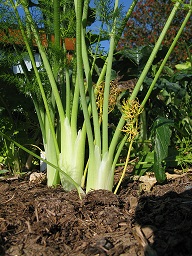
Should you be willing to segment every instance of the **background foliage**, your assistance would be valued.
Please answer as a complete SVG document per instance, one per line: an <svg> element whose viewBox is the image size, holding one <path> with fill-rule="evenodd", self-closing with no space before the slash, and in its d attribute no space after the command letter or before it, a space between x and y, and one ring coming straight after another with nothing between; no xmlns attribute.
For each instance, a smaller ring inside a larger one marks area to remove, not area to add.
<svg viewBox="0 0 192 256"><path fill-rule="evenodd" d="M173 1L169 0L139 0L136 6L131 18L128 22L123 36L119 42L118 49L122 49L125 47L128 49L137 46L154 45L156 42L161 32L167 18L169 14L173 7ZM192 32L192 16L186 26L183 33L178 42L174 50L174 54L170 58L173 65L173 62L177 64L179 62L186 61L188 56L187 52L186 47L192 44L192 40L191 36ZM177 12L176 17L172 23L172 26L166 35L165 39L163 41L163 46L169 47L170 43L174 38L180 25L184 18L187 11L184 7ZM189 0L184 2L189 3Z"/></svg>

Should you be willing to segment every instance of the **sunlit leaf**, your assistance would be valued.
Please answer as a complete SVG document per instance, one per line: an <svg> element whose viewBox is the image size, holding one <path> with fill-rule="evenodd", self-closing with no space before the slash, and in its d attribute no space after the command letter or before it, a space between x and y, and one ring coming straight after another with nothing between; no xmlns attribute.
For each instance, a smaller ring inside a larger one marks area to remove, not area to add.
<svg viewBox="0 0 192 256"><path fill-rule="evenodd" d="M154 161L153 170L155 174L157 181L157 182L161 183L165 181L166 180L165 169L165 164L163 164L164 159L167 157L168 153L168 148L170 144L170 140L172 131L171 132L170 126L173 125L173 121L162 117L160 117L155 121L154 126L154 152Z"/></svg>
<svg viewBox="0 0 192 256"><path fill-rule="evenodd" d="M185 63L175 65L176 69L181 70L183 70L191 68L191 62L188 61Z"/></svg>

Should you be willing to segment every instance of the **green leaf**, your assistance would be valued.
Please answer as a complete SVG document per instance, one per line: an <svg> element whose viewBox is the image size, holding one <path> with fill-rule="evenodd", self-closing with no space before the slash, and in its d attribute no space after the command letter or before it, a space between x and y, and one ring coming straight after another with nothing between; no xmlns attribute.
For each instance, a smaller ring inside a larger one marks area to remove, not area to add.
<svg viewBox="0 0 192 256"><path fill-rule="evenodd" d="M135 164L134 171L135 175L139 175L141 176L148 171L151 171L152 167L154 163L154 151L150 152L149 152L142 157L136 165Z"/></svg>
<svg viewBox="0 0 192 256"><path fill-rule="evenodd" d="M180 95L184 96L186 92L185 89L184 90L178 82L173 83L175 82L171 82L164 78L163 78L159 81L161 82L157 84L157 87L161 89L166 89L169 93L173 92L177 94L182 94Z"/></svg>
<svg viewBox="0 0 192 256"><path fill-rule="evenodd" d="M183 70L191 68L191 63L188 61L185 63L175 65L176 69L181 70Z"/></svg>
<svg viewBox="0 0 192 256"><path fill-rule="evenodd" d="M9 172L9 170L2 169L4 170L0 170L0 174L4 174Z"/></svg>
<svg viewBox="0 0 192 256"><path fill-rule="evenodd" d="M179 72L179 71L175 73L173 78L174 78L175 81L187 81L191 82L192 76L191 72L189 73L190 72L186 70L182 70L182 71Z"/></svg>
<svg viewBox="0 0 192 256"><path fill-rule="evenodd" d="M141 46L131 49L125 49L120 51L120 54L126 58L127 58L137 65L141 65L142 62L146 63L146 61L149 57L151 53L152 49L152 47L150 46Z"/></svg>
<svg viewBox="0 0 192 256"><path fill-rule="evenodd" d="M165 181L166 180L165 169L165 159L168 155L168 148L170 144L170 140L172 131L171 132L170 126L174 125L172 120L169 120L163 117L160 117L155 121L153 129L154 135L154 160L153 171L154 171L157 182L161 183Z"/></svg>

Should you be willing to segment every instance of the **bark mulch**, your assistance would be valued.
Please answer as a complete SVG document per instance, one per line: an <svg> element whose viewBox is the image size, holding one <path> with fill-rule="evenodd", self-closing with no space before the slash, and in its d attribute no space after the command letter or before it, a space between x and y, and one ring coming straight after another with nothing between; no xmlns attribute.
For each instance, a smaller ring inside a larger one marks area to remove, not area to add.
<svg viewBox="0 0 192 256"><path fill-rule="evenodd" d="M98 255L103 256L107 255L112 256L134 256L138 255L155 256L192 256L192 185L191 174L186 174L163 185L156 185L146 192L141 189L139 181L134 181L124 182L117 196L111 192L103 190L89 192L81 201L76 191L66 192L60 187L54 188L48 188L42 184L37 185L29 184L28 180L18 179L16 180L4 179L0 181L0 256L19 256L23 255L30 256L71 256Z"/></svg>

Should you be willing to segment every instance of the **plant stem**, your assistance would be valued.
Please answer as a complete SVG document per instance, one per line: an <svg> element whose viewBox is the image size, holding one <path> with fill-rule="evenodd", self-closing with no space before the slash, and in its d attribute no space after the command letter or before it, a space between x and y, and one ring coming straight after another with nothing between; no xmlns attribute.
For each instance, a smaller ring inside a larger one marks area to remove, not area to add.
<svg viewBox="0 0 192 256"><path fill-rule="evenodd" d="M112 169L114 170L116 166L117 160L118 162L119 157L124 145L127 140L128 136L128 134L126 134L121 141L119 145L113 161Z"/></svg>
<svg viewBox="0 0 192 256"><path fill-rule="evenodd" d="M130 100L134 100L136 98L141 86L155 58L158 51L172 21L179 7L180 3L180 1L177 1L175 4L173 9L162 31L157 42L156 43L154 48L147 62L141 75L140 76L138 81L130 97ZM110 150L110 154L113 154L118 141L121 130L125 122L124 119L123 114L116 128L116 130L112 139L109 150Z"/></svg>
<svg viewBox="0 0 192 256"><path fill-rule="evenodd" d="M111 74L113 58L114 51L115 45L115 39L116 27L117 19L115 18L114 20L112 29L110 37L110 44L108 58L106 73L105 85L104 90L103 109L102 128L102 152L103 156L107 151L108 153L108 116L109 108L108 110L109 96L110 86L111 78ZM114 9L114 13L116 13L118 6L118 0L115 1Z"/></svg>
<svg viewBox="0 0 192 256"><path fill-rule="evenodd" d="M166 55L157 72L150 87L141 104L141 108L144 108L145 105L155 85L165 65L175 46L178 40L181 35L182 32L188 21L191 16L192 11L191 8L190 8L182 24L169 49Z"/></svg>
<svg viewBox="0 0 192 256"><path fill-rule="evenodd" d="M79 103L79 99L80 89L78 85L78 82L77 77L75 83L74 87L73 100L71 114L71 127L74 133L76 134L77 132L77 119L78 113Z"/></svg>
<svg viewBox="0 0 192 256"><path fill-rule="evenodd" d="M88 55L86 46L85 37L84 33L83 33L82 34L82 52L83 64L84 66L86 79L88 88L90 101L93 118L93 124L94 132L95 144L99 146L100 149L101 147L101 142L100 127L99 120L96 103L94 90L93 85L89 63ZM83 29L82 31L83 32Z"/></svg>
<svg viewBox="0 0 192 256"><path fill-rule="evenodd" d="M168 30L175 15L179 7L180 3L180 1L177 1L175 4L173 9L170 14L169 18L168 18L166 23L159 37L151 54L149 58L141 75L140 76L138 81L130 97L130 100L134 100L136 98L142 84L153 62L159 49L164 38Z"/></svg>
<svg viewBox="0 0 192 256"><path fill-rule="evenodd" d="M94 152L94 143L90 118L88 111L86 100L85 90L84 86L83 73L83 69L82 50L82 0L77 0L75 1L76 11L76 44L77 64L77 82L80 90L81 102L83 110L86 126L88 139L89 145L90 155L93 156Z"/></svg>
<svg viewBox="0 0 192 256"><path fill-rule="evenodd" d="M122 35L124 29L127 23L127 22L131 15L133 11L136 4L137 4L138 0L133 0L133 1L126 14L125 18L124 18L120 27L121 28L118 28L117 34L115 38L115 45L114 47L116 47L116 44L117 46L119 40ZM97 84L98 86L104 79L104 77L106 73L107 65L108 61L108 57L107 57L104 64L100 75L98 79Z"/></svg>
<svg viewBox="0 0 192 256"><path fill-rule="evenodd" d="M128 10L127 11L126 15L123 20L121 24L120 28L118 28L118 31L116 37L116 45L119 41L119 40L121 37L125 27L126 27L127 23L127 22L129 19L138 1L139 0L133 0L133 1Z"/></svg>
<svg viewBox="0 0 192 256"><path fill-rule="evenodd" d="M70 108L71 94L70 85L70 81L69 70L67 66L65 71L66 87L66 115L70 121Z"/></svg>
<svg viewBox="0 0 192 256"><path fill-rule="evenodd" d="M130 153L131 153L132 146L134 139L132 139L129 145L128 153L127 156L125 164L123 171L123 172L119 181L114 192L114 194L116 194L119 188L120 184L121 184L126 172L126 171L130 157Z"/></svg>

